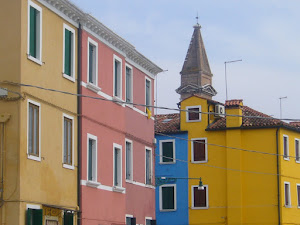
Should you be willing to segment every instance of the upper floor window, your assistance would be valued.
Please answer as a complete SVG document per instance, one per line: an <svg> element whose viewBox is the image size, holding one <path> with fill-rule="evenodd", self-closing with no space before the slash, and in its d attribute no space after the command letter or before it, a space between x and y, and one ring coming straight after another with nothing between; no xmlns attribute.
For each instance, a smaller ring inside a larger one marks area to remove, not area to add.
<svg viewBox="0 0 300 225"><path fill-rule="evenodd" d="M284 158L285 160L289 160L289 140L287 135L283 135L283 152Z"/></svg>
<svg viewBox="0 0 300 225"><path fill-rule="evenodd" d="M121 100L122 96L122 60L118 57L115 54L114 56L114 71L113 69L114 77L114 87L113 92L114 90L114 96L120 98Z"/></svg>
<svg viewBox="0 0 300 225"><path fill-rule="evenodd" d="M168 184L166 185L161 185L159 188L159 199L160 211L175 211L177 207L176 204L176 184Z"/></svg>
<svg viewBox="0 0 300 225"><path fill-rule="evenodd" d="M28 1L28 53L28 58L40 64L42 64L41 60L42 48L42 8L37 5L31 1Z"/></svg>
<svg viewBox="0 0 300 225"><path fill-rule="evenodd" d="M148 185L151 185L152 183L152 153L151 155L152 151L150 148L146 148L145 167L146 168L145 175L146 179L145 183Z"/></svg>
<svg viewBox="0 0 300 225"><path fill-rule="evenodd" d="M206 185L203 186L204 189L203 190L199 190L199 186L195 185L193 185L192 188L192 208L195 209L207 209L208 207L208 186Z"/></svg>
<svg viewBox="0 0 300 225"><path fill-rule="evenodd" d="M73 117L71 117L67 115L64 114L63 117L63 161L64 167L73 169Z"/></svg>
<svg viewBox="0 0 300 225"><path fill-rule="evenodd" d="M88 83L98 86L98 43L94 41L90 38L88 38Z"/></svg>
<svg viewBox="0 0 300 225"><path fill-rule="evenodd" d="M28 158L40 161L41 158L40 153L40 104L32 101L28 99L28 143L27 150Z"/></svg>
<svg viewBox="0 0 300 225"><path fill-rule="evenodd" d="M64 77L70 80L75 81L75 30L67 25L65 24L64 23L63 30L64 41L63 44L63 73Z"/></svg>
<svg viewBox="0 0 300 225"><path fill-rule="evenodd" d="M300 163L300 149L299 146L300 148L299 143L300 140L299 139L295 139L295 152L296 160L295 158L296 162Z"/></svg>
<svg viewBox="0 0 300 225"><path fill-rule="evenodd" d="M126 147L126 180L132 180L133 178L133 154L132 145L132 141L128 140L127 139L125 143Z"/></svg>
<svg viewBox="0 0 300 225"><path fill-rule="evenodd" d="M168 164L171 163L175 163L175 140L173 139L171 140L164 140L160 141L160 163Z"/></svg>
<svg viewBox="0 0 300 225"><path fill-rule="evenodd" d="M198 138L196 139L192 139L192 162L195 163L207 162L208 159L207 154L207 139L205 138Z"/></svg>
<svg viewBox="0 0 300 225"><path fill-rule="evenodd" d="M126 102L128 103L132 103L133 101L133 80L132 67L128 65L126 65Z"/></svg>
<svg viewBox="0 0 300 225"><path fill-rule="evenodd" d="M190 106L186 107L187 112L186 113L186 121L189 122L196 122L201 121L201 107L200 105L198 106Z"/></svg>
<svg viewBox="0 0 300 225"><path fill-rule="evenodd" d="M145 105L147 106L148 110L152 110L150 108L151 104L152 106L151 101L151 80L147 78L146 77L145 84Z"/></svg>
<svg viewBox="0 0 300 225"><path fill-rule="evenodd" d="M114 162L113 160L114 172L114 177L113 181L114 181L113 185L117 187L122 187L122 147L116 144L114 144L113 152L113 156Z"/></svg>
<svg viewBox="0 0 300 225"><path fill-rule="evenodd" d="M284 182L284 189L285 203L285 207L291 207L291 202L290 187L290 183L288 182Z"/></svg>
<svg viewBox="0 0 300 225"><path fill-rule="evenodd" d="M126 215L126 225L136 225L136 218L131 215Z"/></svg>
<svg viewBox="0 0 300 225"><path fill-rule="evenodd" d="M88 181L97 182L97 137L93 135L89 134L87 136L88 147L87 156L88 160L87 167L87 173Z"/></svg>
<svg viewBox="0 0 300 225"><path fill-rule="evenodd" d="M300 207L300 184L297 184L297 203L299 209Z"/></svg>
<svg viewBox="0 0 300 225"><path fill-rule="evenodd" d="M29 225L42 224L43 222L43 209L39 209L41 208L39 206L31 205L29 209L29 206L26 212L27 223L25 223ZM34 206L34 208L30 208L32 207Z"/></svg>

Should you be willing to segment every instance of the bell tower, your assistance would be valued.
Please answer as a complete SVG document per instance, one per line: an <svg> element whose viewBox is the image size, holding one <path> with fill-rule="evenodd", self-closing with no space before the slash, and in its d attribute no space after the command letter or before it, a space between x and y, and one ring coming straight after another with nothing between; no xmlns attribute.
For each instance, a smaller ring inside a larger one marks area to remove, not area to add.
<svg viewBox="0 0 300 225"><path fill-rule="evenodd" d="M194 94L197 94L205 98L210 99L217 94L216 90L212 86L212 78L213 74L211 72L207 56L200 29L202 27L197 23L194 27L194 31L192 37L187 53L182 69L181 73L181 86L175 91L182 96L179 98L182 100Z"/></svg>

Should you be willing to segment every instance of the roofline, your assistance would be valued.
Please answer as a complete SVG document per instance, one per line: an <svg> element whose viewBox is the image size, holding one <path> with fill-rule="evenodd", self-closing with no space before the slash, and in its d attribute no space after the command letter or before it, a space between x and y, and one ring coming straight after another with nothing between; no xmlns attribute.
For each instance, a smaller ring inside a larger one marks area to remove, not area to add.
<svg viewBox="0 0 300 225"><path fill-rule="evenodd" d="M164 136L159 134L159 133L166 134L175 134L184 133L188 133L188 131L183 131L179 130L178 132L162 132L156 133L155 131L155 135L157 135Z"/></svg>

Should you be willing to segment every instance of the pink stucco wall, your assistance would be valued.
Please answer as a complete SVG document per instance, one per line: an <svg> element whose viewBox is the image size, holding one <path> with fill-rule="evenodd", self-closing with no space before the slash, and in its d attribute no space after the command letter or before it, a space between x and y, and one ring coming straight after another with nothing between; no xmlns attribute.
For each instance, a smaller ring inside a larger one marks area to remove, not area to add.
<svg viewBox="0 0 300 225"><path fill-rule="evenodd" d="M108 101L104 101L87 98L82 98L82 137L81 166L82 175L81 179L82 187L81 195L82 225L92 225L125 224L125 214L133 215L136 219L138 224L145 224L145 217L151 217L155 220L155 189L150 187L145 187L145 154L145 147L152 147L152 155L154 152L153 140L154 136L154 121L141 113L145 111L145 107L138 106L139 112L127 106L124 107L119 104ZM98 85L103 93L109 96L113 96L113 53L122 59L122 98L125 99L125 62L125 58L94 37L83 31L82 38L82 69L81 73L83 82L87 83L87 56L88 36L98 43ZM125 193L120 193L109 190L86 186L84 183L87 179L87 134L91 134L97 137L98 141L97 145L98 149L97 162L97 181L107 188L113 187L113 142L122 146L122 186L126 189ZM131 65L133 69L133 102L143 104L145 104L145 80L146 74ZM133 143L133 184L125 181L125 138L130 139ZM97 97L103 97L88 89L81 85L82 94ZM151 95L152 105L154 98L154 80L148 77L151 81L152 88ZM153 181L155 176L153 162ZM154 161L155 156L151 156Z"/></svg>

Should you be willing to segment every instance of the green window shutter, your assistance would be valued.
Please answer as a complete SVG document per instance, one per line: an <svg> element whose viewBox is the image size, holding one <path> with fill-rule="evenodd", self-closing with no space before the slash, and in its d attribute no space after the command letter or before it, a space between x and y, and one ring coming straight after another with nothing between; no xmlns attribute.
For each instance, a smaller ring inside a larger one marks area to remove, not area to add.
<svg viewBox="0 0 300 225"><path fill-rule="evenodd" d="M174 209L174 187L162 187L162 209Z"/></svg>
<svg viewBox="0 0 300 225"><path fill-rule="evenodd" d="M63 225L73 225L73 213L71 213L65 212L64 215L64 221Z"/></svg>
<svg viewBox="0 0 300 225"><path fill-rule="evenodd" d="M71 46L72 42L72 34L70 30L65 29L65 58L64 73L67 75L71 76L71 60L72 50Z"/></svg>
<svg viewBox="0 0 300 225"><path fill-rule="evenodd" d="M119 83L118 70L119 66L117 65L119 64L115 59L115 72L114 76L115 74L114 80L115 78L115 91L114 95L119 97L119 95L118 92L119 94L118 88L119 90L119 86L118 81Z"/></svg>
<svg viewBox="0 0 300 225"><path fill-rule="evenodd" d="M27 225L43 225L43 210L41 209L28 209L27 212Z"/></svg>
<svg viewBox="0 0 300 225"><path fill-rule="evenodd" d="M88 180L93 180L93 158L92 160L93 152L93 140L91 139L89 139L89 147L88 152L89 150L89 154L88 163L89 161L88 170Z"/></svg>
<svg viewBox="0 0 300 225"><path fill-rule="evenodd" d="M29 54L35 58L37 57L37 38L37 10L31 6L30 7L30 22L29 41Z"/></svg>
<svg viewBox="0 0 300 225"><path fill-rule="evenodd" d="M163 148L162 151L164 157L162 159L163 162L173 162L173 142L163 142L162 147Z"/></svg>
<svg viewBox="0 0 300 225"><path fill-rule="evenodd" d="M93 59L94 61L93 55L94 55L93 53L94 49L93 45L89 44L89 82L94 84L93 69Z"/></svg>

